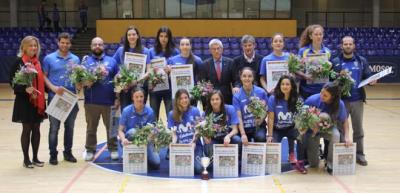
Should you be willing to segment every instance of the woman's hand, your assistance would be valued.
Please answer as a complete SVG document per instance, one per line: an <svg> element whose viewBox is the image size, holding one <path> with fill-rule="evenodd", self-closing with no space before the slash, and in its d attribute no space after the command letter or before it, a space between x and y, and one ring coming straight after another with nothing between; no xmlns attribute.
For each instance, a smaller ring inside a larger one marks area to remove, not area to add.
<svg viewBox="0 0 400 193"><path fill-rule="evenodd" d="M273 141L273 137L271 136L266 135L268 136L266 136L267 142L268 143L272 143Z"/></svg>
<svg viewBox="0 0 400 193"><path fill-rule="evenodd" d="M33 93L35 89L31 86L32 87L28 87L24 90L29 94L32 94Z"/></svg>
<svg viewBox="0 0 400 193"><path fill-rule="evenodd" d="M123 139L121 140L123 141L121 141L124 147L125 146L133 143L131 142L125 138Z"/></svg>
<svg viewBox="0 0 400 193"><path fill-rule="evenodd" d="M345 146L348 147L352 145L352 142L348 136L346 136L345 139Z"/></svg>
<svg viewBox="0 0 400 193"><path fill-rule="evenodd" d="M224 138L224 146L226 146L230 144L231 139L227 134Z"/></svg>
<svg viewBox="0 0 400 193"><path fill-rule="evenodd" d="M211 144L211 139L206 137L203 137L204 143L207 144Z"/></svg>
<svg viewBox="0 0 400 193"><path fill-rule="evenodd" d="M246 134L243 134L241 137L242 143L247 146L248 144L248 139Z"/></svg>

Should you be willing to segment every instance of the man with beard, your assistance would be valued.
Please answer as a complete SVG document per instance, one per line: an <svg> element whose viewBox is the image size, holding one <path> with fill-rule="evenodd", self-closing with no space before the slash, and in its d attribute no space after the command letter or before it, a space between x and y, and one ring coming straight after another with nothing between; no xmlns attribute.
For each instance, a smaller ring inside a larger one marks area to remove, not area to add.
<svg viewBox="0 0 400 193"><path fill-rule="evenodd" d="M368 64L367 60L363 57L358 55L354 52L355 48L354 39L350 36L346 36L342 38L342 53L337 57L332 60L334 70L339 73L351 73L351 77L356 81L350 91L351 96L347 97L342 97L346 107L348 116L350 115L352 124L353 134L353 141L357 143L356 157L356 161L359 165L366 166L368 163L365 158L364 151L364 132L362 122L363 124L363 117L364 103L366 99L366 94L364 88L358 88L359 83L363 80L368 78L371 74ZM375 81L369 84L372 85L376 83Z"/></svg>
<svg viewBox="0 0 400 193"><path fill-rule="evenodd" d="M256 71L255 78L255 85L260 86L261 86L260 80L259 71L261 64L260 64L263 57L262 55L258 54L255 52L256 42L254 37L250 35L244 35L241 40L241 44L243 52L244 53L238 56L237 56L233 59L234 75L235 81L233 91L235 93L239 92L241 86L239 74L241 70L245 67L250 67L255 73Z"/></svg>
<svg viewBox="0 0 400 193"><path fill-rule="evenodd" d="M97 141L97 128L101 116L106 129L107 137L107 146L111 156L111 159L116 160L118 157L117 137L110 137L110 116L112 105L119 106L119 100L114 92L114 87L111 82L118 71L118 66L113 58L105 55L104 52L104 41L99 37L95 37L91 43L91 48L92 54L83 58L82 60L83 65L88 69L94 69L100 65L104 66L108 74L100 80L85 85L85 89L84 93L85 99L85 113L87 125L86 140L86 155L85 160L89 161L93 160L96 149Z"/></svg>
<svg viewBox="0 0 400 193"><path fill-rule="evenodd" d="M67 67L68 63L72 63L79 64L79 58L75 55L70 52L71 42L72 37L67 33L63 32L58 37L58 50L46 56L43 61L43 70L45 74L45 83L48 89L48 101L49 105L55 94L63 95L64 89L66 89L74 93L76 93L75 87L68 78L67 71ZM73 136L75 120L78 112L78 105L76 104L68 116L64 123L64 160L73 163L77 162L76 158L72 155ZM49 116L50 125L49 134L49 142L50 158L49 163L53 165L57 165L58 163L57 156L58 132L60 128L60 121L52 116Z"/></svg>

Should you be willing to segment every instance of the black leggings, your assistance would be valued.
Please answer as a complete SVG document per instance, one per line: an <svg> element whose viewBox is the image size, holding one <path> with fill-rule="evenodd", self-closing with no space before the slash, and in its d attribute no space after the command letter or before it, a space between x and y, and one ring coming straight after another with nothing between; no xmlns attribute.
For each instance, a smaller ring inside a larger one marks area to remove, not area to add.
<svg viewBox="0 0 400 193"><path fill-rule="evenodd" d="M40 142L40 123L22 123L23 127L23 130L21 136L21 145L23 152L24 158L24 162L26 163L30 162L29 153L29 147L30 141L32 145L33 157L33 161L39 161L37 156Z"/></svg>

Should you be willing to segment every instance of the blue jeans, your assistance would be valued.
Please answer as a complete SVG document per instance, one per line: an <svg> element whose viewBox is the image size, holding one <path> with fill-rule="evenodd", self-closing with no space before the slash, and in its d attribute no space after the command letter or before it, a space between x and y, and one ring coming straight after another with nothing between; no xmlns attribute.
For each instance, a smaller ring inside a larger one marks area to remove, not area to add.
<svg viewBox="0 0 400 193"><path fill-rule="evenodd" d="M266 129L265 124L262 124L257 130L255 127L251 128L245 128L245 132L247 136L249 142L266 142Z"/></svg>
<svg viewBox="0 0 400 193"><path fill-rule="evenodd" d="M274 128L273 137L275 141L279 143L281 142L283 137L287 137L288 141L289 149L289 153L294 153L294 142L299 134L297 129L296 129L293 127L290 127L281 129Z"/></svg>
<svg viewBox="0 0 400 193"><path fill-rule="evenodd" d="M78 105L76 104L65 121L64 124L64 153L71 153L71 151L73 143L73 137L75 121L76 118L79 110ZM50 125L49 134L49 144L50 156L57 156L58 153L57 149L58 141L58 132L60 128L60 124L61 122L57 119L51 116L49 116ZM49 102L49 104L51 100L50 98Z"/></svg>
<svg viewBox="0 0 400 193"><path fill-rule="evenodd" d="M201 143L200 139L197 139L195 148L194 153L194 173L197 174L201 174L202 170L203 172L203 167L202 167L200 162L198 161L196 161L196 157L200 157L200 158L204 156L205 156L205 155L202 143Z"/></svg>
<svg viewBox="0 0 400 193"><path fill-rule="evenodd" d="M158 152L155 152L154 148L154 144L153 143L149 143L148 145L147 143L147 156L149 169L154 170L158 170L160 166L160 157Z"/></svg>
<svg viewBox="0 0 400 193"><path fill-rule="evenodd" d="M155 115L155 119L158 120L159 118L159 112L162 99L164 101L166 116L168 116L168 114L172 109L172 99L171 94L169 90L164 90L166 91L161 91L155 92L150 93L150 105L153 110Z"/></svg>

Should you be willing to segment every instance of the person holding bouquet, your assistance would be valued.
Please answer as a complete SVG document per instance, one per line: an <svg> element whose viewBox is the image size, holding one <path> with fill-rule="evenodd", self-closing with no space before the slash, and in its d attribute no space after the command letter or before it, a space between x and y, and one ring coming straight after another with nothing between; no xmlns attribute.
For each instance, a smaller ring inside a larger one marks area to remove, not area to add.
<svg viewBox="0 0 400 193"><path fill-rule="evenodd" d="M76 89L75 87L68 78L67 73L67 68L68 63L80 64L80 62L77 56L70 52L71 42L72 37L67 33L59 33L58 40L58 50L46 56L43 61L43 70L45 74L45 82L48 89L48 103L50 104L51 101L56 94L63 95L65 89L67 89L73 93L76 93ZM64 123L64 153L63 151L64 160L71 162L78 162L72 153L73 137L75 121L79 110L78 108L78 104L76 104L68 116ZM50 127L49 130L49 142L50 158L49 163L53 165L57 165L58 163L57 156L58 132L60 128L60 121L52 116L49 116Z"/></svg>
<svg viewBox="0 0 400 193"><path fill-rule="evenodd" d="M128 27L124 35L123 46L119 47L115 53L113 57L118 65L124 65L125 53L126 52L136 53L141 54L147 55L146 62L146 64L150 64L149 50L146 47L142 46L142 41L141 36L137 27L133 26L129 26L131 27ZM128 105L131 104L131 89L136 86L137 86L137 81L135 81L130 85L125 90L120 93L120 100L121 110ZM145 104L147 100L148 88L147 82L144 82L141 87L142 87L145 92ZM140 81L140 79L147 79L147 75L143 76L145 77L138 77Z"/></svg>
<svg viewBox="0 0 400 193"><path fill-rule="evenodd" d="M201 70L201 76L199 80L210 81L214 88L215 89L220 90L224 97L226 104L232 104L232 86L235 80L233 68L233 60L227 57L222 56L223 50L223 46L222 42L218 39L212 39L209 43L209 50L212 56L211 58L206 59L201 67L200 72ZM204 106L206 106L206 98L203 98Z"/></svg>
<svg viewBox="0 0 400 193"><path fill-rule="evenodd" d="M289 146L289 162L292 164L296 164L295 167L300 173L304 174L308 173L304 166L304 161L297 161L294 151L294 143L297 138L299 134L297 129L295 128L294 117L297 111L297 105L300 99L298 95L297 88L295 81L293 77L287 75L283 75L279 80L274 90L274 94L269 97L268 104L268 125L267 144L275 141L280 143L283 137L287 137ZM300 160L304 160L304 155L302 147L302 141L297 139L297 156Z"/></svg>
<svg viewBox="0 0 400 193"><path fill-rule="evenodd" d="M324 30L321 25L315 24L317 25L311 25L306 28L302 33L300 39L300 49L298 53L299 57L303 59L307 58L308 55L313 54L321 54L325 53L329 61L331 54L330 49L326 47L322 44L324 35ZM309 74L305 74L303 71L299 71L295 74L297 74L300 79L300 86L299 90L300 94L303 98L303 99L307 99L311 95L319 93L325 83L307 83L307 81L312 81L316 78Z"/></svg>
<svg viewBox="0 0 400 193"><path fill-rule="evenodd" d="M265 126L266 110L268 101L268 97L266 92L261 88L257 86L253 85L254 79L254 71L248 67L244 67L240 73L240 75L242 86L240 89L240 91L233 96L233 105L235 108L237 115L239 119L239 131L241 136L242 144L247 145L249 141L262 142L266 142L266 131ZM259 101L256 103L261 103L261 108L255 110L258 112L251 112L251 110L247 107L252 104L252 98L254 102L255 101ZM258 114L259 117L255 116L254 113Z"/></svg>
<svg viewBox="0 0 400 193"><path fill-rule="evenodd" d="M179 54L179 50L175 46L171 30L168 27L164 26L158 29L156 37L156 41L154 47L149 50L149 54L150 60L163 57L168 61L169 58L175 56ZM170 90L164 90L155 92L150 89L150 106L154 111L155 115L155 119L158 120L159 118L159 113L161 101L164 101L166 112L167 114L172 108L172 99ZM168 72L167 68L166 69Z"/></svg>
<svg viewBox="0 0 400 193"><path fill-rule="evenodd" d="M273 52L270 54L264 57L261 62L259 74L260 74L260 80L262 88L269 94L270 94L274 91L272 90L268 90L267 87L267 77L266 79L267 71L267 62L272 61L284 61L288 60L289 54L288 52L284 52L283 50L284 46L284 38L283 34L279 33L276 33L276 34L272 36L272 40L271 45Z"/></svg>
<svg viewBox="0 0 400 193"><path fill-rule="evenodd" d="M213 144L226 144L224 145L232 144L241 144L240 137L237 135L238 131L239 120L236 113L235 109L232 105L224 104L224 97L220 90L215 90L211 93L210 98L207 102L206 115L213 114L217 117L221 117L214 123L214 127L216 130L215 136L213 138L209 138L203 137L205 144L206 144L205 151L209 156L213 156L208 152L212 152Z"/></svg>
<svg viewBox="0 0 400 193"><path fill-rule="evenodd" d="M104 66L107 75L100 81L93 82L93 84L88 88L84 90L84 96L85 100L84 104L87 127L86 136L86 142L85 146L86 150L86 154L85 161L92 161L96 150L97 142L97 130L99 122L101 116L106 129L107 137L107 146L112 159L114 160L118 159L117 144L117 137L110 137L110 131L111 127L110 116L112 106L119 107L119 100L114 92L114 86L111 82L118 71L118 66L113 58L105 55L104 52L104 41L99 37L92 38L91 47L92 54L86 58L85 67L88 69L93 69L100 65Z"/></svg>
<svg viewBox="0 0 400 193"><path fill-rule="evenodd" d="M22 39L19 50L18 57L10 72L10 85L11 85L15 95L12 118L12 122L22 123L22 132L20 140L24 158L23 165L26 168L34 168L34 166L43 167L45 163L38 159L38 151L40 143L40 124L47 116L45 112L46 105L45 102L45 88L44 77L39 59L40 53L40 46L39 39L33 36L27 36ZM32 145L33 158L31 161L29 154L29 150L30 142Z"/></svg>
<svg viewBox="0 0 400 193"><path fill-rule="evenodd" d="M356 162L360 165L364 166L368 165L364 152L364 138L363 121L364 103L366 99L366 95L364 87L358 88L359 83L363 80L368 78L371 74L371 73L367 60L363 57L354 52L355 48L355 44L354 39L350 36L346 36L342 38L342 53L337 57L332 60L334 66L334 70L338 73L351 73L351 78L356 81L352 86L350 90L350 96L344 97L341 99L344 101L347 111L349 117L350 114L352 123L353 133L353 141L357 143L357 149ZM372 85L376 83L376 81L374 81L369 84Z"/></svg>
<svg viewBox="0 0 400 193"><path fill-rule="evenodd" d="M195 157L200 156L198 157L203 157L203 153L201 141L196 137L195 128L196 125L201 116L200 110L196 107L190 106L190 100L188 91L184 89L179 89L175 94L173 105L173 110L169 112L167 120L168 122L168 126L172 131L172 143L185 144L191 144L195 146ZM199 162L195 162L194 169L196 174L200 174L202 170L202 166Z"/></svg>
<svg viewBox="0 0 400 193"><path fill-rule="evenodd" d="M123 109L119 123L119 128L118 135L120 139L123 146L129 145L133 143L129 139L133 137L134 133L139 129L143 127L148 124L155 124L154 114L153 110L148 106L145 105L144 100L144 91L139 87L137 87L132 90L132 98L133 104L129 105ZM154 143L147 143L147 156L148 164L150 169L158 169L160 165L160 157L158 153L154 149Z"/></svg>
<svg viewBox="0 0 400 193"><path fill-rule="evenodd" d="M332 173L333 145L340 142L340 134L338 128L339 127L343 128L344 140L347 146L352 143L349 137L349 124L348 122L346 108L343 101L340 99L341 93L339 85L335 83L330 82L324 85L320 93L310 96L303 104L319 109L323 113L327 113L329 116L333 124L332 128L330 132L319 132L318 125L315 126L315 128L310 128L304 136L305 143L304 145L307 149L307 158L311 167L319 167L319 145L321 137L325 139L329 140L329 145L328 149L327 162L326 164L328 173Z"/></svg>

